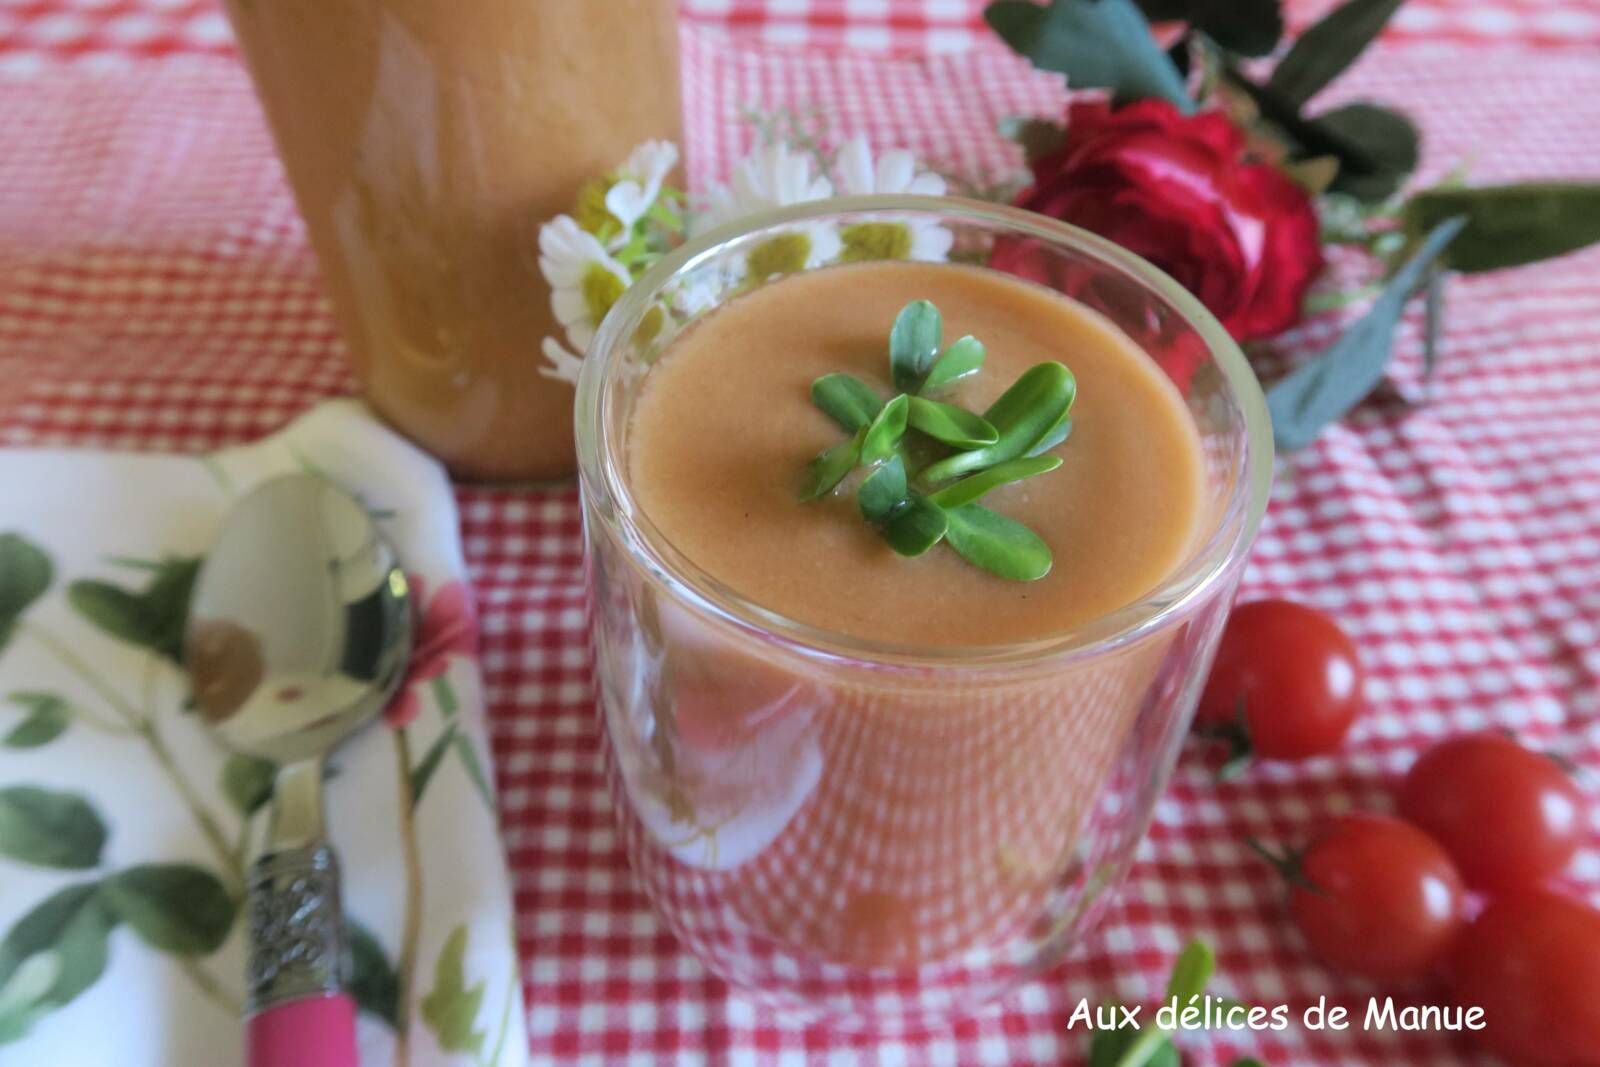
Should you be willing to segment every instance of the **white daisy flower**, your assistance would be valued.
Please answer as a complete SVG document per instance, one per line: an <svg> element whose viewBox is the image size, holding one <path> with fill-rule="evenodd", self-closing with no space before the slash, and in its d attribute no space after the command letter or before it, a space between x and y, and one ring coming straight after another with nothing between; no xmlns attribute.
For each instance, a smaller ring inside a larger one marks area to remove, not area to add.
<svg viewBox="0 0 1600 1067"><path fill-rule="evenodd" d="M597 237L581 228L572 217L563 215L542 226L539 233L540 269L552 290L551 303L557 319L565 330L571 346L581 353L587 348L597 328L611 307L631 283L629 272L609 254Z"/></svg>
<svg viewBox="0 0 1600 1067"><path fill-rule="evenodd" d="M864 135L857 135L841 146L836 163L839 174L842 195L903 194L941 196L946 193L946 182L941 176L926 170L918 170L915 158L909 150L893 149L883 152L874 165L870 147Z"/></svg>
<svg viewBox="0 0 1600 1067"><path fill-rule="evenodd" d="M696 219L696 233L733 220L781 206L828 198L833 195L833 186L825 174L813 174L813 161L808 155L791 150L786 144L779 143L755 148L735 169L729 183L716 185L708 194L708 209Z"/></svg>
<svg viewBox="0 0 1600 1067"><path fill-rule="evenodd" d="M621 225L624 232L629 232L656 202L667 174L678 164L679 150L671 141L651 140L637 146L615 173L616 180L606 192L604 200L606 209Z"/></svg>
<svg viewBox="0 0 1600 1067"><path fill-rule="evenodd" d="M953 243L953 234L946 228L924 217L884 216L842 227L842 260L893 259L944 261ZM941 176L918 168L913 154L903 148L884 151L875 162L865 137L858 135L841 147L837 162L842 195L902 194L943 196L947 185Z"/></svg>
<svg viewBox="0 0 1600 1067"><path fill-rule="evenodd" d="M757 148L737 166L728 184L715 186L708 195L707 209L696 217L691 231L697 232L778 207L832 197L834 188L826 175L814 173L811 158L780 143ZM775 234L749 250L745 258L745 277L751 281L761 281L773 276L816 267L835 260L842 248L838 231L828 224L809 223Z"/></svg>
<svg viewBox="0 0 1600 1067"><path fill-rule="evenodd" d="M566 382L576 386L582 364L582 358L574 354L553 337L545 337L542 342L542 350L548 365L542 365L537 368L539 374L545 377Z"/></svg>

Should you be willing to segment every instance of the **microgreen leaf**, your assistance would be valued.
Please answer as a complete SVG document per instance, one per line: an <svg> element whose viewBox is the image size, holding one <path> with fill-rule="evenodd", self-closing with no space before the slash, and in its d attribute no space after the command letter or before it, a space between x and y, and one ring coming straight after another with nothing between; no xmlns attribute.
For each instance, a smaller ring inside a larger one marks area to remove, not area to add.
<svg viewBox="0 0 1600 1067"><path fill-rule="evenodd" d="M912 495L905 504L891 515L884 527L884 535L893 549L901 555L911 557L921 555L945 537L950 521L950 513L928 502L927 498Z"/></svg>
<svg viewBox="0 0 1600 1067"><path fill-rule="evenodd" d="M901 394L889 401L876 415L866 430L861 449L860 461L868 464L875 463L887 457L896 447L904 435L907 426L909 402L906 394Z"/></svg>
<svg viewBox="0 0 1600 1067"><path fill-rule="evenodd" d="M1025 454L1057 428L1073 404L1076 389L1074 376L1063 364L1053 361L1038 364L1028 370L985 412L984 417L998 430L999 440L994 445L954 454L929 466L921 476L930 483L987 468Z"/></svg>
<svg viewBox="0 0 1600 1067"><path fill-rule="evenodd" d="M897 316L890 333L890 358L892 377L895 387L905 392L915 391L928 373L940 351L942 340L942 318L936 306L924 299L907 304Z"/></svg>
<svg viewBox="0 0 1600 1067"><path fill-rule="evenodd" d="M999 439L998 430L986 420L962 408L930 400L920 396L908 396L908 421L910 426L942 442L962 448L982 447L996 443Z"/></svg>
<svg viewBox="0 0 1600 1067"><path fill-rule="evenodd" d="M1008 461L951 484L930 495L929 501L943 508L958 508L976 501L995 488L1054 470L1061 465L1061 458L1053 456L1022 458Z"/></svg>
<svg viewBox="0 0 1600 1067"><path fill-rule="evenodd" d="M903 460L899 455L894 455L877 467L862 483L857 494L858 504L863 515L868 521L876 523L885 521L907 497L907 480Z"/></svg>
<svg viewBox="0 0 1600 1067"><path fill-rule="evenodd" d="M1061 444L1071 435L1073 425L1069 409L1063 411L1057 421L1025 454L1029 457L1039 456Z"/></svg>
<svg viewBox="0 0 1600 1067"><path fill-rule="evenodd" d="M865 431L858 431L852 437L825 450L816 456L807 467L799 493L801 501L815 500L831 492L860 460Z"/></svg>
<svg viewBox="0 0 1600 1067"><path fill-rule="evenodd" d="M1213 952L1204 942L1192 938L1183 949L1174 964L1166 991L1166 997L1169 1001L1176 997L1182 1004L1201 995L1215 970L1216 960Z"/></svg>
<svg viewBox="0 0 1600 1067"><path fill-rule="evenodd" d="M1181 1058L1176 1047L1162 1030L1141 1031L1138 1027L1120 1027L1115 1029L1097 1030L1091 1039L1088 1067L1181 1067Z"/></svg>
<svg viewBox="0 0 1600 1067"><path fill-rule="evenodd" d="M1036 534L1025 526L977 504L968 504L962 507L944 510L948 525L945 535L951 546L969 562L1005 579L1019 581L1031 581L1045 576L1052 566L1051 550Z"/></svg>
<svg viewBox="0 0 1600 1067"><path fill-rule="evenodd" d="M890 336L891 375L900 393L884 403L869 385L846 373L817 377L810 389L814 404L853 436L813 458L801 486L801 500L814 500L832 492L858 464L869 468L856 491L858 509L898 554L916 557L946 538L964 559L1006 580L1029 581L1045 576L1053 565L1050 549L1031 529L974 503L995 488L1056 469L1062 460L1041 454L1063 442L1072 429L1069 413L1077 393L1074 376L1056 361L1030 367L981 417L959 406L915 395L925 389L938 389L979 370L986 357L984 346L971 336L962 337L941 355L942 317L932 302L909 302L896 317ZM930 484L960 475L972 475L929 496L911 490L911 483ZM926 461L928 447L951 453L920 472L907 465ZM905 434L913 427L928 438L904 447Z"/></svg>
<svg viewBox="0 0 1600 1067"><path fill-rule="evenodd" d="M848 433L867 427L883 406L883 402L870 387L852 375L841 373L833 373L817 378L812 384L810 393L813 403Z"/></svg>
<svg viewBox="0 0 1600 1067"><path fill-rule="evenodd" d="M925 393L945 387L960 379L972 374L980 369L986 357L986 348L974 336L967 335L952 343L934 363L921 387L921 392Z"/></svg>

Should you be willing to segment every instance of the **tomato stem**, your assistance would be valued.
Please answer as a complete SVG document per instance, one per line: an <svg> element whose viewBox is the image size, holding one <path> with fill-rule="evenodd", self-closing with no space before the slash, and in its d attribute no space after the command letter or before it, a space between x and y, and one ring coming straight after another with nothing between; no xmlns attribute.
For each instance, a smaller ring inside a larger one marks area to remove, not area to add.
<svg viewBox="0 0 1600 1067"><path fill-rule="evenodd" d="M1303 870L1304 851L1290 849L1281 853L1275 852L1254 837L1246 837L1247 846L1275 869L1280 876L1292 886L1326 898L1330 894L1307 877Z"/></svg>
<svg viewBox="0 0 1600 1067"><path fill-rule="evenodd" d="M1203 737L1220 742L1227 746L1227 755L1215 774L1218 781L1227 781L1237 778L1250 766L1254 759L1254 747L1250 736L1246 711L1246 698L1242 693L1238 699L1233 720L1204 728L1200 732Z"/></svg>

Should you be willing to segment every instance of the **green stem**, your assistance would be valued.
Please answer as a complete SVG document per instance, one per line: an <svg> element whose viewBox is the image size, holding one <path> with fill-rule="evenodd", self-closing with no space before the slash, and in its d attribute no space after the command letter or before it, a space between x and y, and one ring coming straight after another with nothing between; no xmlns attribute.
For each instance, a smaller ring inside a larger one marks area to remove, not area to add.
<svg viewBox="0 0 1600 1067"><path fill-rule="evenodd" d="M152 720L139 726L138 732L145 740L153 755L188 808L201 831L220 860L232 883L231 889L236 897L242 895L244 879L243 864L223 833L219 824L207 808L198 793L181 770Z"/></svg>
<svg viewBox="0 0 1600 1067"><path fill-rule="evenodd" d="M1380 287L1375 285L1364 285L1351 290L1341 290L1328 293L1315 294L1307 298L1304 309L1307 313L1313 313L1344 308L1374 296L1380 291Z"/></svg>
<svg viewBox="0 0 1600 1067"><path fill-rule="evenodd" d="M403 728L391 731L395 741L400 802L398 806L400 825L401 847L405 873L403 933L397 967L395 1067L409 1067L410 1010L415 977L416 960L422 913L422 878L413 807L408 799L413 795L412 760L407 730Z"/></svg>
<svg viewBox="0 0 1600 1067"><path fill-rule="evenodd" d="M179 766L157 730L153 716L146 711L141 711L112 687L64 641L36 623L27 622L27 631L65 667L91 689L124 720L125 727L106 724L112 731L137 735L141 737L183 801L230 877L234 895L242 894L243 866L224 836L219 825Z"/></svg>
<svg viewBox="0 0 1600 1067"><path fill-rule="evenodd" d="M237 1018L242 1012L242 1000L223 987L219 980L213 975L196 959L186 956L177 956L179 964L203 995L221 1008L232 1018Z"/></svg>
<svg viewBox="0 0 1600 1067"><path fill-rule="evenodd" d="M200 460L203 467L212 478L224 495L231 499L237 495L233 481L221 464L214 456L208 455Z"/></svg>
<svg viewBox="0 0 1600 1067"><path fill-rule="evenodd" d="M251 819L247 816L241 816L239 830L231 852L233 862L241 872L244 868L250 839Z"/></svg>
<svg viewBox="0 0 1600 1067"><path fill-rule="evenodd" d="M74 675L96 692L99 697L123 718L129 732L137 731L143 723L143 716L130 702L114 689L64 641L35 622L25 621L23 625L28 633Z"/></svg>
<svg viewBox="0 0 1600 1067"><path fill-rule="evenodd" d="M517 985L520 980L518 961L520 957L514 935L512 940L511 971L503 1001L502 1011L495 1043L488 1059L483 1062L485 1067L495 1067L500 1061L506 1039L510 1030L511 1010Z"/></svg>

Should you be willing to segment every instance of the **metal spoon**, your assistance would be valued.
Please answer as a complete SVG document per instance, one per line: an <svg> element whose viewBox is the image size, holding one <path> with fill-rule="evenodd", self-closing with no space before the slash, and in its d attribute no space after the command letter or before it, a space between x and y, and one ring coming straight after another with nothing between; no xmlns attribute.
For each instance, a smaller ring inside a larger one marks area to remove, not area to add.
<svg viewBox="0 0 1600 1067"><path fill-rule="evenodd" d="M278 763L272 815L265 849L250 869L245 900L249 925L248 1062L255 1067L357 1067L354 1002L345 990L347 949L340 899L338 863L325 837L321 783L323 756L384 709L400 684L410 652L411 616L405 575L372 520L356 499L321 477L294 474L265 482L242 499L226 520L197 577L185 638L185 658L200 714L222 744L233 751Z"/></svg>

